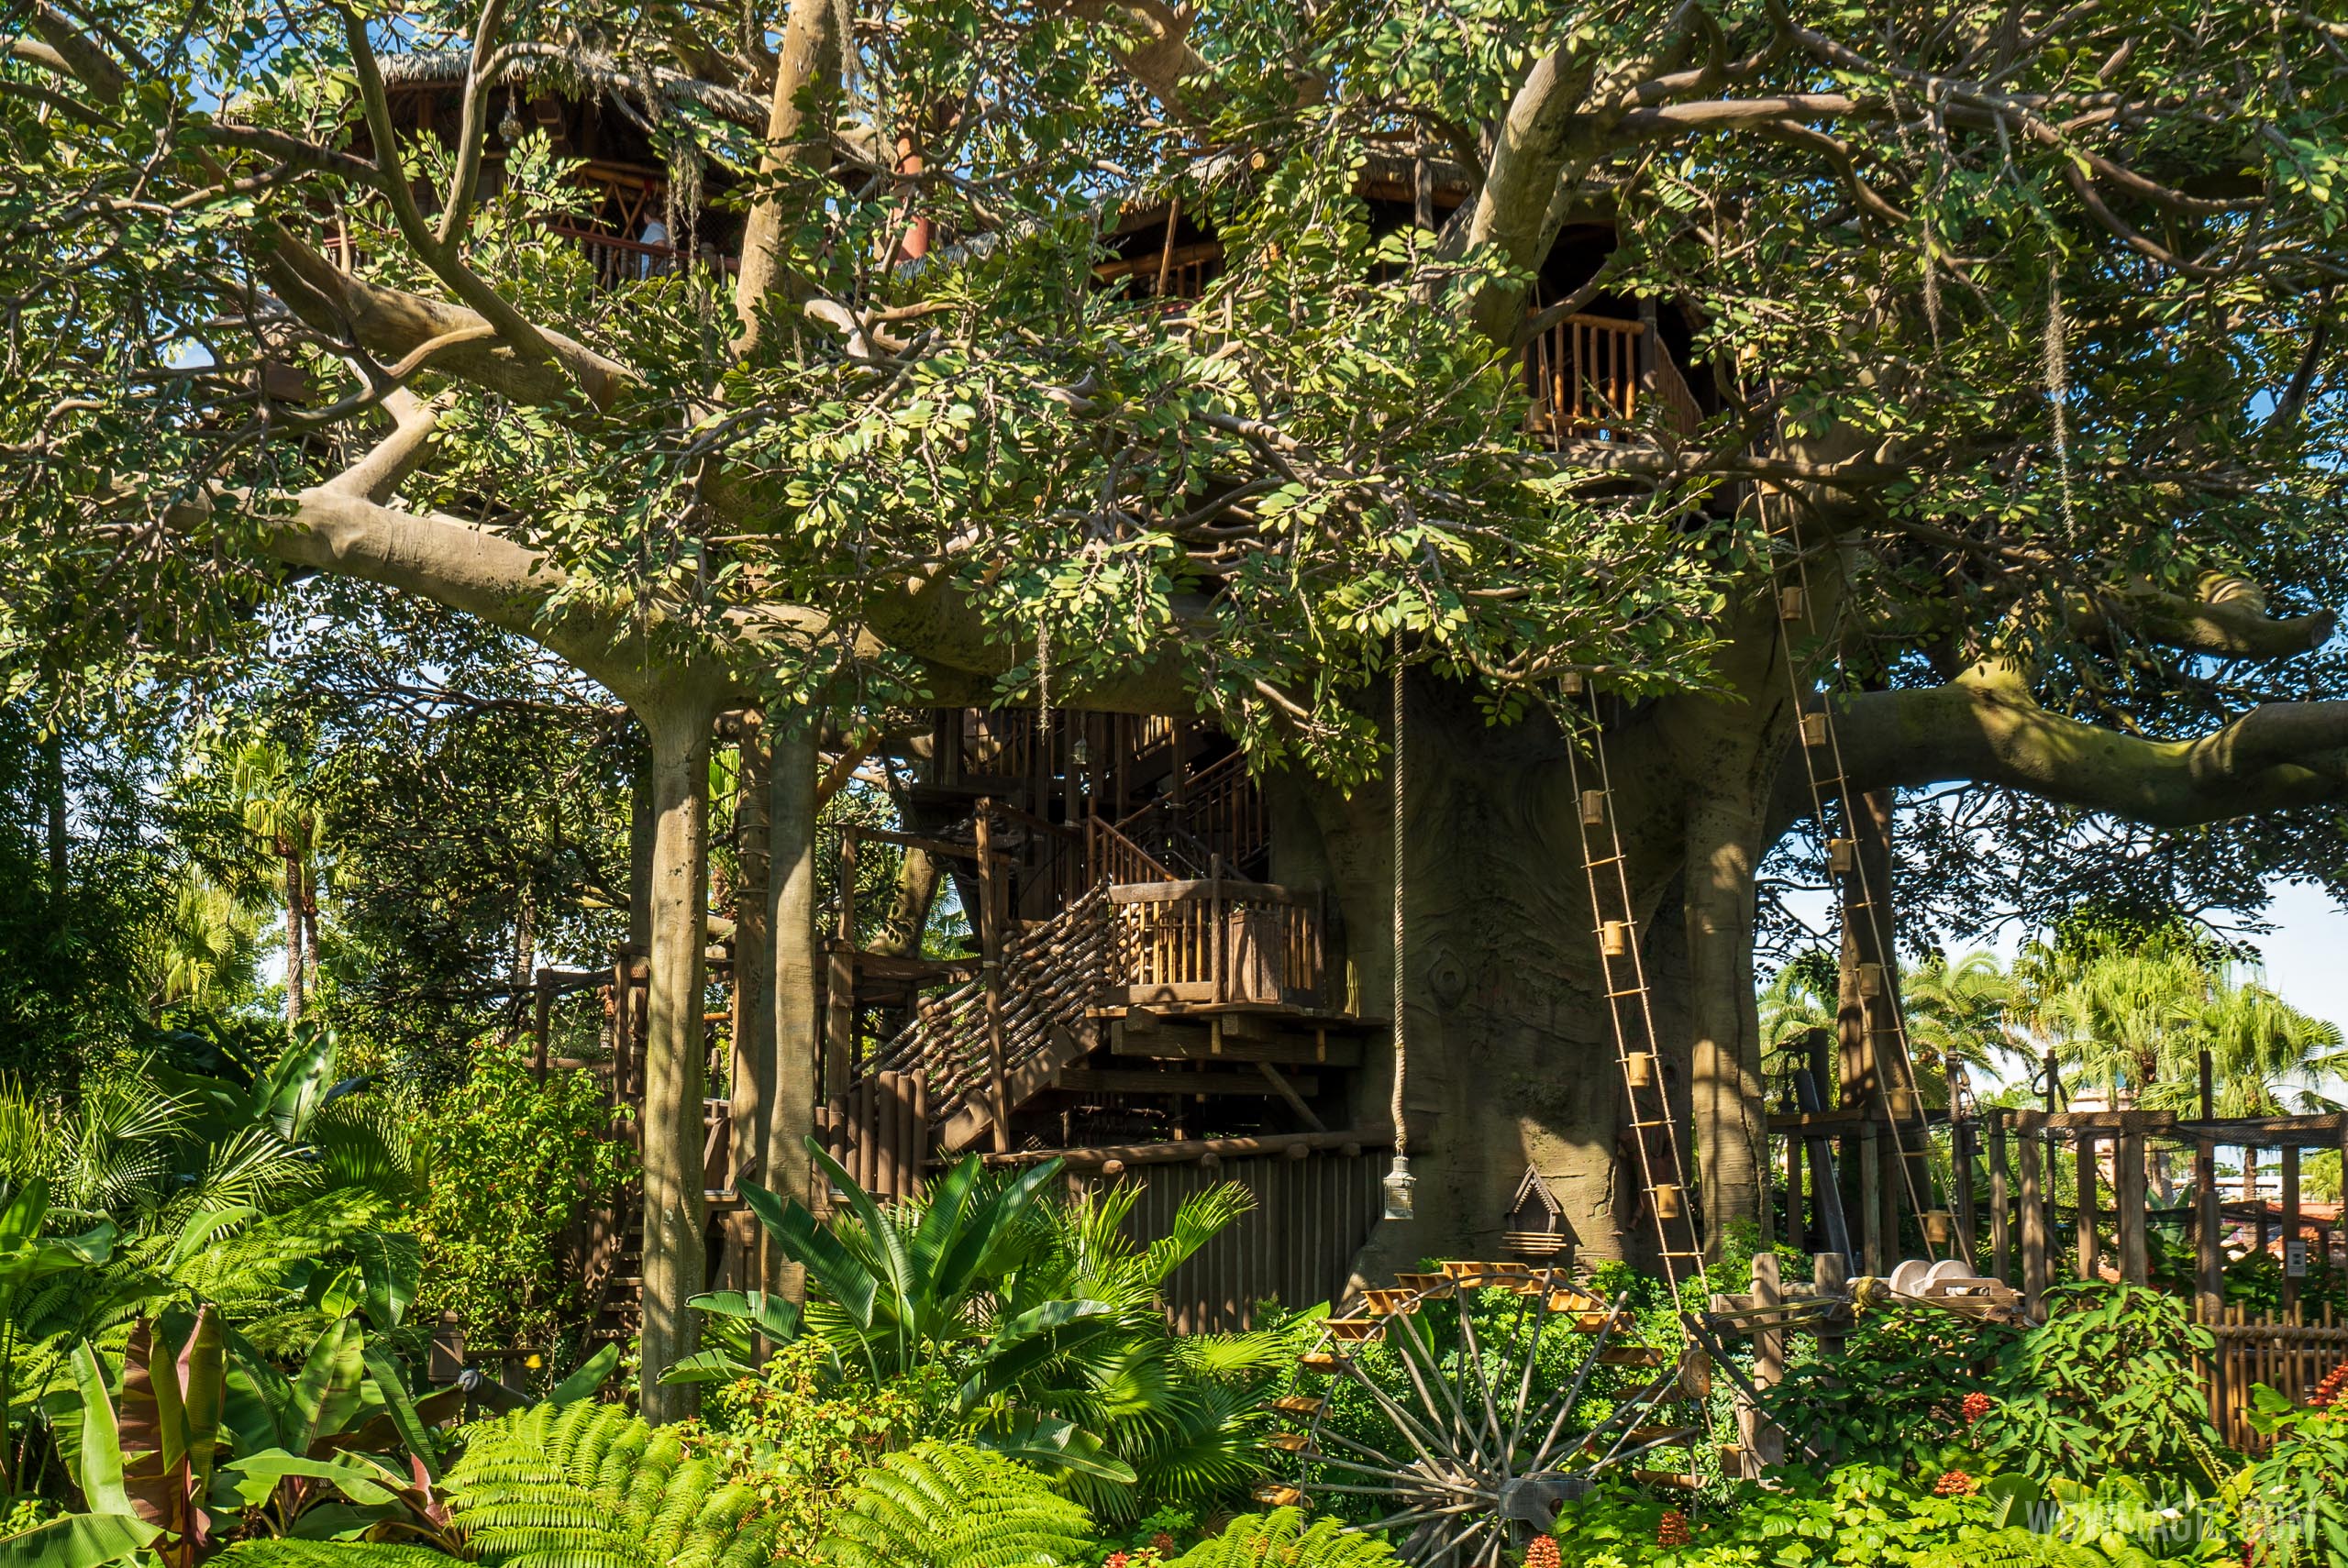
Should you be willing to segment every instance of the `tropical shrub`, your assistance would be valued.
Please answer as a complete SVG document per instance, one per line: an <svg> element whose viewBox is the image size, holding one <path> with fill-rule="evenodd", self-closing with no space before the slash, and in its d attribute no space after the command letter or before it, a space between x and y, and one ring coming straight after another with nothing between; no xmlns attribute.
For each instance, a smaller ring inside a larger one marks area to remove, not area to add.
<svg viewBox="0 0 2348 1568"><path fill-rule="evenodd" d="M1800 1432L1830 1461L1883 1467L1914 1475L1937 1470L1944 1450L1970 1442L1972 1423L1966 1412L1966 1397L1983 1395L2014 1331L1997 1325L1975 1324L1938 1312L1866 1313L1854 1327L1837 1356L1794 1360L1780 1383L1764 1391L1764 1408L1786 1431Z"/></svg>
<svg viewBox="0 0 2348 1568"><path fill-rule="evenodd" d="M2192 1321L2187 1302L2143 1287L2080 1283L2055 1287L2047 1297L2047 1321L2003 1347L1991 1384L1992 1408L1978 1425L1979 1437L2000 1462L2040 1477L2064 1476L2091 1483L2115 1472L2170 1476L2212 1491L2227 1471L2193 1359L2213 1348L2211 1335Z"/></svg>
<svg viewBox="0 0 2348 1568"><path fill-rule="evenodd" d="M430 1171L428 1196L414 1223L425 1259L417 1311L428 1321L453 1311L473 1343L550 1346L582 1309L573 1271L562 1267L557 1244L582 1198L615 1192L629 1176L634 1154L627 1143L606 1136L614 1112L595 1076L586 1069L550 1070L543 1085L536 1081L522 1046L492 1044L476 1055L471 1075L426 1103L415 1122L418 1143Z"/></svg>
<svg viewBox="0 0 2348 1568"><path fill-rule="evenodd" d="M881 1208L817 1146L809 1147L847 1199L847 1211L820 1223L803 1208L745 1183L748 1202L784 1253L805 1266L812 1289L803 1331L839 1364L834 1382L880 1389L915 1378L914 1398L926 1402L937 1379L952 1390L942 1429L1043 1469L1106 1518L1124 1521L1157 1504L1211 1503L1237 1494L1261 1469L1262 1397L1272 1375L1293 1359L1287 1334L1175 1335L1167 1324L1160 1289L1167 1276L1248 1207L1245 1190L1228 1183L1184 1201L1165 1238L1139 1246L1122 1229L1139 1191L1131 1185L1072 1201L1046 1197L1061 1174L1057 1161L1002 1176L966 1159L914 1201ZM727 1292L697 1298L722 1340L740 1345L753 1322L771 1339L801 1332L799 1318L761 1298ZM671 1376L697 1380L738 1379L751 1371L724 1349L682 1366Z"/></svg>
<svg viewBox="0 0 2348 1568"><path fill-rule="evenodd" d="M823 1533L840 1494L886 1453L953 1430L954 1387L942 1372L915 1373L876 1386L848 1374L819 1340L804 1339L782 1345L756 1375L712 1386L706 1397L706 1417L690 1430L686 1441L753 1492L776 1521L779 1548L785 1557L807 1555Z"/></svg>
<svg viewBox="0 0 2348 1568"><path fill-rule="evenodd" d="M968 1445L926 1441L903 1452L890 1454L862 1474L843 1498L833 1523L815 1552L816 1561L844 1568L1012 1568L1015 1565L1072 1563L1088 1555L1091 1547L1091 1519L1082 1507L1057 1495L1043 1476L1002 1455Z"/></svg>

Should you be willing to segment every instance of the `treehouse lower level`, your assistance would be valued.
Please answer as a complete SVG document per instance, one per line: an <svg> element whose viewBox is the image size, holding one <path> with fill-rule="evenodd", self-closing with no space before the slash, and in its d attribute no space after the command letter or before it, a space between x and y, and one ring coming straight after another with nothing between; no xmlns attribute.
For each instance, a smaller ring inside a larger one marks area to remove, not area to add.
<svg viewBox="0 0 2348 1568"><path fill-rule="evenodd" d="M1296 1305L1337 1294L1374 1218L1386 1129L1349 1126L1350 1078L1387 1027L1352 1009L1322 890L1269 879L1278 856L1263 802L1235 747L1213 731L1174 721L1102 714L951 711L936 715L926 780L905 796L905 830L844 829L840 847L840 906L826 955L823 1136L858 1185L889 1200L907 1196L941 1165L972 1154L1010 1165L1062 1156L1077 1186L1132 1174L1149 1187L1135 1222L1216 1180L1242 1180L1264 1209L1229 1234L1233 1257L1201 1256L1177 1282L1178 1312L1196 1327L1236 1325L1252 1301L1272 1296ZM925 957L860 944L852 892L860 847L880 843L940 859L971 927L975 954ZM1280 1237L1277 1264L1257 1232Z"/></svg>

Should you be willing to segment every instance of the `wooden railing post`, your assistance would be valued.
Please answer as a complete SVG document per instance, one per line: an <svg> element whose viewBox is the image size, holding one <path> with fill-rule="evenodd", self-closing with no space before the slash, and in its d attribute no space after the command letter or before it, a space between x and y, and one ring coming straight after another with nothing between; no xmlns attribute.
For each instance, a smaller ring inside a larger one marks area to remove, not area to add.
<svg viewBox="0 0 2348 1568"><path fill-rule="evenodd" d="M2009 1285L2015 1283L2012 1264L2011 1225L2006 1116L2004 1108L1993 1108L1988 1113L1989 1126L1991 1275Z"/></svg>
<svg viewBox="0 0 2348 1568"><path fill-rule="evenodd" d="M992 1121L991 1132L996 1154L1007 1153L1010 1147L1009 1113L1004 1043L1002 905L991 844L991 801L982 799L977 803L975 832L980 896L980 932L984 999L989 1100Z"/></svg>
<svg viewBox="0 0 2348 1568"><path fill-rule="evenodd" d="M2083 1280L2095 1280L2099 1275L2099 1242L2095 1224L2098 1174L2097 1154L2098 1141L2092 1133L2082 1129L2075 1134L2076 1243L2078 1277Z"/></svg>
<svg viewBox="0 0 2348 1568"><path fill-rule="evenodd" d="M2293 1272L2295 1252L2300 1271L2306 1270L2305 1246L2300 1220L2300 1150L2296 1143L2284 1145L2280 1152L2280 1168L2283 1260L2284 1264L2280 1300L2287 1310L2295 1307L2300 1296L2300 1276Z"/></svg>
<svg viewBox="0 0 2348 1568"><path fill-rule="evenodd" d="M2146 1198L2145 1139L2142 1131L2124 1132L2117 1141L2115 1157L2115 1204L2121 1271L2123 1281L2137 1286L2149 1283Z"/></svg>
<svg viewBox="0 0 2348 1568"><path fill-rule="evenodd" d="M2042 1144L2039 1137L2026 1130L2019 1141L2020 1188L2024 1309L2035 1319L2042 1310L2043 1297L2051 1282L2051 1250L2046 1203L2042 1184Z"/></svg>

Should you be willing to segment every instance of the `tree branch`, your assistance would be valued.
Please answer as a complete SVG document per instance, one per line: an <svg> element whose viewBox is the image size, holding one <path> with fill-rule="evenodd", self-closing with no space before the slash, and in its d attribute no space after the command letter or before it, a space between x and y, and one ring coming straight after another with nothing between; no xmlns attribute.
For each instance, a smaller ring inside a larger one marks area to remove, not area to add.
<svg viewBox="0 0 2348 1568"><path fill-rule="evenodd" d="M1977 669L1943 687L1854 694L1838 708L1834 727L1845 778L1854 790L1967 782L2016 790L2054 801L2169 829L2195 826L2275 810L2348 800L2348 701L2263 704L2211 733L2182 740L2152 740L2128 736L2045 711L2010 672ZM1808 810L1800 756L1790 754L1778 790L1778 821L1789 823Z"/></svg>

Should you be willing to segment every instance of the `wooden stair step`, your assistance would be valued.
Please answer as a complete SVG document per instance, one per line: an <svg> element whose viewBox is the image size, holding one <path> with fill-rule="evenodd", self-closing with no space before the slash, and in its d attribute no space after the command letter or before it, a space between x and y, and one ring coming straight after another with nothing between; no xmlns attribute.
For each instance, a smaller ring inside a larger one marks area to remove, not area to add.
<svg viewBox="0 0 2348 1568"><path fill-rule="evenodd" d="M1383 1317L1412 1314L1417 1311L1420 1304L1417 1293L1407 1289L1392 1288L1373 1288L1363 1291L1368 1312L1374 1317Z"/></svg>
<svg viewBox="0 0 2348 1568"><path fill-rule="evenodd" d="M1654 1368L1665 1365L1669 1358L1664 1351L1652 1347L1616 1345L1606 1347L1598 1353L1598 1363L1604 1365Z"/></svg>
<svg viewBox="0 0 2348 1568"><path fill-rule="evenodd" d="M1310 1439L1304 1432L1273 1432L1264 1439L1268 1445L1282 1452L1294 1453L1303 1452L1310 1444Z"/></svg>
<svg viewBox="0 0 2348 1568"><path fill-rule="evenodd" d="M1634 1468L1631 1473L1634 1479L1645 1485L1691 1491L1700 1490L1703 1483L1700 1477L1677 1473L1647 1469Z"/></svg>
<svg viewBox="0 0 2348 1568"><path fill-rule="evenodd" d="M1332 1339L1341 1342L1357 1342L1377 1337L1381 1331L1382 1325L1378 1320L1370 1318L1356 1319L1334 1319L1326 1320L1324 1327Z"/></svg>
<svg viewBox="0 0 2348 1568"><path fill-rule="evenodd" d="M1325 1407L1325 1399L1315 1396L1287 1395L1273 1399L1268 1403L1270 1409L1288 1415L1308 1418L1319 1415Z"/></svg>
<svg viewBox="0 0 2348 1568"><path fill-rule="evenodd" d="M1325 1351L1313 1351L1300 1354L1298 1364L1301 1370L1317 1374L1329 1375L1339 1371L1345 1364L1342 1357Z"/></svg>

